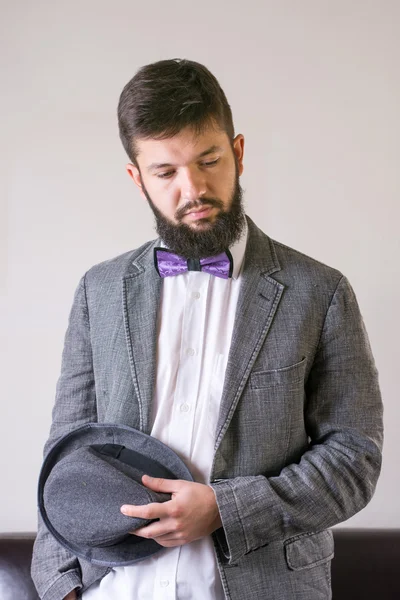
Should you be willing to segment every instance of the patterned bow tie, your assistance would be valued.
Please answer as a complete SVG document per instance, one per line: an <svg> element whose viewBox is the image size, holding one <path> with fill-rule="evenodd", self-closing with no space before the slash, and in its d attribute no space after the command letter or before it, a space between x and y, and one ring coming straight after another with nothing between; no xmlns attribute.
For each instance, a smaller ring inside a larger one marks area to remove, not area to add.
<svg viewBox="0 0 400 600"><path fill-rule="evenodd" d="M229 250L218 255L200 259L186 259L162 247L156 247L154 250L154 261L155 267L160 277L174 276L189 271L202 271L215 276L226 279L232 277L233 267L233 259Z"/></svg>

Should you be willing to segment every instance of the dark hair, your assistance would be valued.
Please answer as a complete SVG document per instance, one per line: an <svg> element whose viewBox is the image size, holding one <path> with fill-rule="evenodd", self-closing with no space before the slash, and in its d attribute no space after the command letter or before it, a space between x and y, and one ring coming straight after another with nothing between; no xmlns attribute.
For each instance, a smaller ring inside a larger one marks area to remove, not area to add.
<svg viewBox="0 0 400 600"><path fill-rule="evenodd" d="M204 66L196 62L183 59L171 59L156 62L142 67L122 90L118 105L118 120L120 139L131 161L137 166L136 160L137 152L134 141L138 138L149 139L163 139L174 136L187 126L192 126L197 135L213 120L233 141L234 131L231 109L223 91L214 75Z"/></svg>

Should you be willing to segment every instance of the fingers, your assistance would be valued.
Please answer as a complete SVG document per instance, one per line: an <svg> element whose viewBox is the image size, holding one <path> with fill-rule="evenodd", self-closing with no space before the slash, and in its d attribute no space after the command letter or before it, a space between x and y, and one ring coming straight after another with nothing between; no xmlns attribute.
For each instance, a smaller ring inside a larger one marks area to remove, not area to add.
<svg viewBox="0 0 400 600"><path fill-rule="evenodd" d="M121 512L127 516L148 519L159 519L169 515L168 509L169 501L161 503L150 503L146 505L124 505L120 507ZM154 478L143 474L142 480L143 484L154 491L165 493L175 493L181 489L183 483L188 483L180 480L173 480L161 478Z"/></svg>
<svg viewBox="0 0 400 600"><path fill-rule="evenodd" d="M170 503L168 501L163 503L152 503L145 505L124 505L120 507L121 512L127 516L148 519L155 519L164 517L168 515L168 509L164 507ZM180 480L173 480L161 478L154 478L144 474L142 478L143 485L150 489L157 492L168 493L175 493L181 489L183 483L188 483Z"/></svg>
<svg viewBox="0 0 400 600"><path fill-rule="evenodd" d="M166 547L182 545L188 541L183 531L177 529L176 520L168 519L161 522L154 523L130 532L131 534L148 539L153 539L161 545Z"/></svg>
<svg viewBox="0 0 400 600"><path fill-rule="evenodd" d="M175 547L184 545L188 541L184 540L175 538L166 536L167 537L160 537L156 539L157 543L163 547Z"/></svg>
<svg viewBox="0 0 400 600"><path fill-rule="evenodd" d="M129 532L140 537L155 539L161 545L166 547L183 545L210 534L216 529L221 526L221 522L214 492L209 486L200 483L177 480L168 480L143 476L143 484L157 491L173 493L171 499L163 503L152 503L144 506L126 505L121 506L121 512L126 515L154 521L148 525Z"/></svg>
<svg viewBox="0 0 400 600"><path fill-rule="evenodd" d="M142 483L147 487L155 491L165 493L173 493L178 492L181 487L183 482L180 480L174 480L161 478L157 478L146 475L142 475Z"/></svg>
<svg viewBox="0 0 400 600"><path fill-rule="evenodd" d="M160 519L169 516L173 516L171 502L171 500L166 502L156 503L150 503L146 505L123 505L120 509L123 514L127 516L152 520L153 519ZM154 478L143 474L142 480L144 485L154 491L173 494L182 489L188 482L179 480L172 480L160 478Z"/></svg>
<svg viewBox="0 0 400 600"><path fill-rule="evenodd" d="M152 538L157 540L164 536L174 536L176 532L174 530L175 523L169 519L165 519L162 521L158 521L149 525L139 528L130 532L131 533L140 537L146 538L148 539Z"/></svg>
<svg viewBox="0 0 400 600"><path fill-rule="evenodd" d="M168 505L170 504L170 500L166 502L158 503L151 503L144 505L125 505L121 506L120 511L125 515L131 517L142 518L147 520L160 519L169 516Z"/></svg>

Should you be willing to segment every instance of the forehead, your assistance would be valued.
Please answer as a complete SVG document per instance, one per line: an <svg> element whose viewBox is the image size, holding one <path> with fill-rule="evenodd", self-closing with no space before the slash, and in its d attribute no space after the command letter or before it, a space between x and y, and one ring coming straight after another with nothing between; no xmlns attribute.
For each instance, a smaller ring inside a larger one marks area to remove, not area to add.
<svg viewBox="0 0 400 600"><path fill-rule="evenodd" d="M193 128L189 127L182 130L175 136L163 139L136 139L137 160L142 167L147 168L151 165L156 163L181 164L185 164L199 158L201 154L208 152L216 152L223 153L230 149L230 141L227 133L219 129L209 126L198 134Z"/></svg>

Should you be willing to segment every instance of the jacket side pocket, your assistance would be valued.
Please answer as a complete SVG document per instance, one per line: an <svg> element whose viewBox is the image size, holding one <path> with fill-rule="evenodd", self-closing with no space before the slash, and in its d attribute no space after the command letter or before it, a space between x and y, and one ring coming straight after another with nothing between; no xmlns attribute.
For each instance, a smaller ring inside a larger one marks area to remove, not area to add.
<svg viewBox="0 0 400 600"><path fill-rule="evenodd" d="M334 557L334 545L333 534L331 530L325 530L317 533L309 533L287 539L284 544L286 560L288 567L292 570L299 570L313 567L329 561Z"/></svg>

